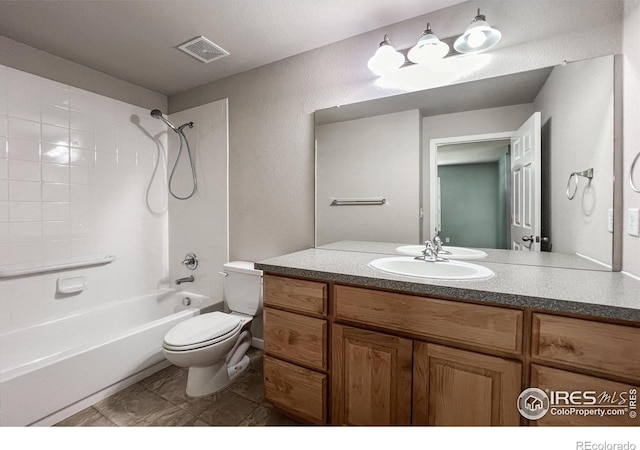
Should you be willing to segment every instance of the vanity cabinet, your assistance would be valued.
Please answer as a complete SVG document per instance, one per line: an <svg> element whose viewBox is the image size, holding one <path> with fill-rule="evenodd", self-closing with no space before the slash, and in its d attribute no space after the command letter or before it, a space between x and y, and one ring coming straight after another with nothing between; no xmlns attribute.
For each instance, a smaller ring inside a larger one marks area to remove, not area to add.
<svg viewBox="0 0 640 450"><path fill-rule="evenodd" d="M593 371L605 371L604 375L628 378L636 380L640 379L640 329L629 326L537 313L533 314L531 355L536 361L553 364L567 365Z"/></svg>
<svg viewBox="0 0 640 450"><path fill-rule="evenodd" d="M532 318L531 375L530 385L551 392L561 391L578 392L576 399L559 401L560 406L581 408L589 410L606 409L602 416L571 414L554 414L549 412L539 420L529 422L533 426L586 426L590 425L607 426L640 426L638 396L640 392L640 328L636 327L540 313L534 313ZM593 400L581 396L581 392L590 392L595 398L596 407L592 407Z"/></svg>
<svg viewBox="0 0 640 450"><path fill-rule="evenodd" d="M497 425L516 426L520 424L520 416L515 407L518 396L521 391L521 363L501 358L423 342L415 342L414 347L413 380L413 424L418 425L487 426Z"/></svg>
<svg viewBox="0 0 640 450"><path fill-rule="evenodd" d="M474 350L519 356L522 351L523 312L519 310L443 300L335 284L332 297L332 317L337 321L347 321L354 326L334 324L332 328L332 424L390 425L518 425L521 417L514 407L521 389L521 362L438 344L442 342L463 345ZM392 333L408 335L404 337L361 329L360 326L382 328Z"/></svg>
<svg viewBox="0 0 640 450"><path fill-rule="evenodd" d="M332 328L332 423L342 425L411 425L412 340L342 325L334 324Z"/></svg>
<svg viewBox="0 0 640 450"><path fill-rule="evenodd" d="M531 385L548 392L555 391L589 392L595 397L598 407L590 406L591 400L580 395L573 400L567 400L566 406L578 409L593 410L602 409L602 415L554 414L551 410L541 418L535 421L530 421L530 426L640 426L640 419L632 414L628 407L632 406L637 414L640 407L637 403L637 396L635 405L630 405L630 390L635 389L636 397L640 391L640 387L605 379L539 365L531 364ZM563 407L566 402L561 402ZM603 411L606 409L610 410L610 412Z"/></svg>
<svg viewBox="0 0 640 450"><path fill-rule="evenodd" d="M335 284L333 292L333 314L337 320L343 320L376 327L381 327L395 332L406 333L427 339L431 339L473 347L480 349L518 355L522 352L522 337L523 311L514 309L451 301Z"/></svg>
<svg viewBox="0 0 640 450"><path fill-rule="evenodd" d="M623 324L540 311L525 307L507 307L450 299L442 299L329 282L306 280L264 274L264 346L265 398L280 410L306 423L346 425L449 425L473 426L504 425L640 425L640 419L629 414L633 407L640 411L637 395L640 390L640 327L635 323ZM523 419L517 409L517 397L528 386L548 391L592 391L609 395L618 400L623 393L626 397L627 413L602 417L548 414L536 421Z"/></svg>
<svg viewBox="0 0 640 450"><path fill-rule="evenodd" d="M277 408L302 421L317 424L326 424L328 419L328 373L328 360L327 283L264 275L263 281L264 311L264 378L265 398Z"/></svg>

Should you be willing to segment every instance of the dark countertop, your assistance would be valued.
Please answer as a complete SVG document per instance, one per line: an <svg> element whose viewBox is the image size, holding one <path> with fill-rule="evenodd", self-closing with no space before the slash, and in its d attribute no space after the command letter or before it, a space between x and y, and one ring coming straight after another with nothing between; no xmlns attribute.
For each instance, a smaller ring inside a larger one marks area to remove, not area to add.
<svg viewBox="0 0 640 450"><path fill-rule="evenodd" d="M569 268L487 262L481 260L469 261L489 268L495 273L494 277L484 280L451 281L402 276L380 271L368 266L369 261L379 258L389 257L389 253L378 253L338 250L323 248L313 248L257 262L255 267L269 273L286 276L303 277L351 284L374 288L387 289L434 296L482 301L505 305L529 307L551 311L572 313L604 318L640 322L640 280L620 272L599 271Z"/></svg>

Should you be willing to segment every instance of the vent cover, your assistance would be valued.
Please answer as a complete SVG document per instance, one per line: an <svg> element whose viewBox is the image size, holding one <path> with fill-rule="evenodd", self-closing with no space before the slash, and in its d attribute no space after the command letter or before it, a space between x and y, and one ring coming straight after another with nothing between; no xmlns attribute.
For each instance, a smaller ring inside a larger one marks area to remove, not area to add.
<svg viewBox="0 0 640 450"><path fill-rule="evenodd" d="M193 57L206 64L229 55L227 51L218 46L203 36L199 36L179 46L178 48Z"/></svg>

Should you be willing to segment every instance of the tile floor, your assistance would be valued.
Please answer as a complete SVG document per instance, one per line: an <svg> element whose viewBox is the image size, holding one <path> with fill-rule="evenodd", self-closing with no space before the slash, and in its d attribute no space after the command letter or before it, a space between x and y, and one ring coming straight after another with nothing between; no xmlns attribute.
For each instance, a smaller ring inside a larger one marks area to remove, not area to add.
<svg viewBox="0 0 640 450"><path fill-rule="evenodd" d="M230 387L216 394L197 398L188 397L185 392L187 375L187 369L171 366L148 377L130 386L58 423L54 426L97 426L101 427L152 426L257 426L280 425L289 426L298 424L274 410L269 403L265 401L263 392L262 351L252 348L248 352L251 359L250 368Z"/></svg>

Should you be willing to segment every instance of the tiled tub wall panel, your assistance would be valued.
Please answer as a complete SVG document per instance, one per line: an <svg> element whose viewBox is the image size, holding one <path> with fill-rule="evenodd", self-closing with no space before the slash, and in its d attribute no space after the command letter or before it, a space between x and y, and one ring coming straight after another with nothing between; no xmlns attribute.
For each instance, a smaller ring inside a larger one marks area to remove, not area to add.
<svg viewBox="0 0 640 450"><path fill-rule="evenodd" d="M155 290L168 280L167 255L168 239L166 181L166 126L151 117L148 110L61 84L0 65L0 266L40 265L58 261L67 261L113 253L117 256L116 262L102 267L45 275L0 280L0 331L40 321L107 302ZM56 279L81 273L87 277L88 288L80 294L71 296L55 296Z"/></svg>

